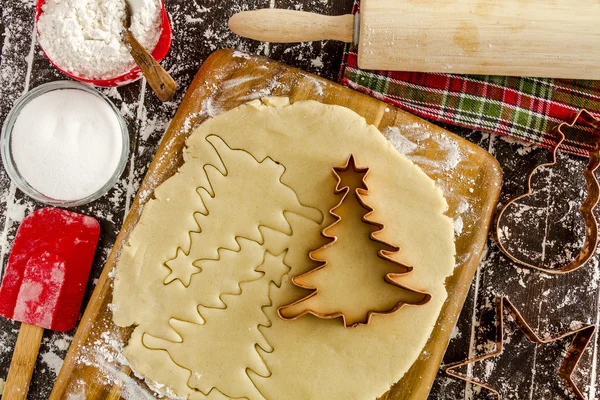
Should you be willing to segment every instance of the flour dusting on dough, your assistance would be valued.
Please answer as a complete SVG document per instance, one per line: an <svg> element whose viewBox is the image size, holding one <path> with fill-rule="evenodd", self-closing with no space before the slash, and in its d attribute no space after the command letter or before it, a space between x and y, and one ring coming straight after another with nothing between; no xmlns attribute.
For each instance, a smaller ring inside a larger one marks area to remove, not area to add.
<svg viewBox="0 0 600 400"><path fill-rule="evenodd" d="M395 126L390 126L385 129L383 133L387 138L401 154L408 155L412 154L418 147L418 145L412 142L401 133L399 128Z"/></svg>
<svg viewBox="0 0 600 400"><path fill-rule="evenodd" d="M447 214L453 217L454 230L457 237L462 235L466 228L471 226L474 216L469 202L473 197L456 193L453 181L459 180L463 183L471 184L466 177L451 175L460 162L464 160L457 142L449 136L434 135L429 131L430 127L427 123L416 122L405 126L388 126L383 131L384 135L397 150L419 166L434 179L450 204L456 204L454 209ZM457 260L457 265L467 259L469 255L465 255L462 260ZM433 152L434 157L426 156L427 152ZM441 175L446 179L438 179Z"/></svg>
<svg viewBox="0 0 600 400"><path fill-rule="evenodd" d="M386 127L383 132L386 137L400 153L405 155L414 162L422 166L426 166L433 170L444 172L453 170L463 159L457 142L448 136L436 136L435 140L427 130L429 128L423 124L415 123L407 127L401 127L394 126ZM421 150L436 151L436 160L431 159L417 153ZM432 141L437 148L423 147L426 140Z"/></svg>

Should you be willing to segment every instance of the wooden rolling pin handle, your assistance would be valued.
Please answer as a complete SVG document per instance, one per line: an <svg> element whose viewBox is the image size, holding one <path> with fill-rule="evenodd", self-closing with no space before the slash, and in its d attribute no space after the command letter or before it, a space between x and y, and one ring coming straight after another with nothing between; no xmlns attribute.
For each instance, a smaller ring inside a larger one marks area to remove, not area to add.
<svg viewBox="0 0 600 400"><path fill-rule="evenodd" d="M281 43L303 42L325 40L336 40L346 42L353 42L354 26L354 16L349 14L340 16L326 16L308 12L276 9L259 9L261 10L244 11L232 16L229 21L230 30L240 36L266 42Z"/></svg>
<svg viewBox="0 0 600 400"><path fill-rule="evenodd" d="M129 45L131 49L131 54L135 61L142 71L150 86L161 101L167 101L171 99L177 90L177 85L173 78L168 73L146 50L131 33L129 30L124 30L123 35L125 43Z"/></svg>
<svg viewBox="0 0 600 400"><path fill-rule="evenodd" d="M30 383L36 362L44 330L43 328L25 323L22 323L19 332L2 397L3 399L18 400L22 400L26 399Z"/></svg>

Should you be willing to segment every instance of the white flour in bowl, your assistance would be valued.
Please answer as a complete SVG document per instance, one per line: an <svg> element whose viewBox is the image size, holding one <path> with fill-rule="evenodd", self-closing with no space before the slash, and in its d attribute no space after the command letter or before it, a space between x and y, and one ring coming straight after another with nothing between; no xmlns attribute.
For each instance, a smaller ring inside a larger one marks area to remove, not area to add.
<svg viewBox="0 0 600 400"><path fill-rule="evenodd" d="M40 44L49 57L61 68L79 77L102 79L115 77L128 71L134 66L134 62L121 36L125 14L125 0L46 0L37 24ZM152 51L158 42L161 30L161 0L136 0L130 2L132 11L131 31L138 40L147 50Z"/></svg>

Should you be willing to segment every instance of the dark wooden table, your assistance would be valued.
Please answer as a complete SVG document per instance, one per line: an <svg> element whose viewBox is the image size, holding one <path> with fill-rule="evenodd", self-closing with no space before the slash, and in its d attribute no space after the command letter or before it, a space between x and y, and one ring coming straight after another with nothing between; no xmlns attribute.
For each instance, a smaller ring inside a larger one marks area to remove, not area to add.
<svg viewBox="0 0 600 400"><path fill-rule="evenodd" d="M497 295L508 295L529 321L534 329L542 335L556 334L582 323L598 325L600 317L600 273L597 256L583 269L564 277L551 277L517 267L499 252L497 246L490 240L487 255L480 265L443 363L450 363L483 352L490 347L491 315L493 300ZM292 8L331 14L350 12L352 0L166 0L173 25L174 39L173 46L164 64L182 88L187 87L198 68L210 53L219 48L235 48L268 56L333 80L337 77L344 45L330 42L307 44L267 45L239 38L229 32L226 23L229 16L240 10L269 7ZM103 90L115 102L128 122L132 144L131 160L119 183L102 199L75 210L93 216L101 221L102 235L87 293L87 301L134 195L160 140L184 93L183 88L172 102L160 103L141 80L117 90ZM585 195L585 186L580 171L587 164L584 159L562 156L558 166L539 175L539 197L533 208L542 221L538 230L521 227L519 232L531 238L531 253L543 252L546 258L578 253L583 227L577 212L578 205ZM0 60L0 121L4 120L14 101L28 90L44 83L65 78L51 66L41 53L34 34L34 0L3 0L0 4L2 44ZM510 340L500 360L473 370L503 390L506 397L530 400L568 398L554 372L564 352L564 343L550 346L534 346L509 326ZM504 169L505 181L501 202L521 192L529 169L546 160L547 152L495 136L454 127L446 128L476 143L496 156ZM4 268L14 234L23 216L42 206L26 197L11 184L4 170L0 167L0 265ZM29 399L47 399L73 334L59 334L46 331L30 391ZM574 376L589 400L600 398L598 341L595 336ZM477 395L477 390L440 372L429 399L463 399L486 398L485 392ZM5 379L19 325L0 318L0 377Z"/></svg>

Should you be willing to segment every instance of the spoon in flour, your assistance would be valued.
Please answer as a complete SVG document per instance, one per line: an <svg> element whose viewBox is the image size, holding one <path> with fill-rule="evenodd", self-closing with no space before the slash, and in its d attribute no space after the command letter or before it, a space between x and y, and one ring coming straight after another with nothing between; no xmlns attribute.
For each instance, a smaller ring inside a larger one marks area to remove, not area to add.
<svg viewBox="0 0 600 400"><path fill-rule="evenodd" d="M131 7L128 0L126 1L123 37L125 43L129 47L131 55L141 70L147 81L150 86L161 101L167 101L172 98L177 89L177 84L164 68L156 61L138 41L134 36L129 29L131 25Z"/></svg>

